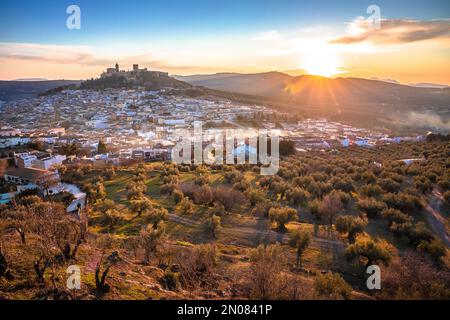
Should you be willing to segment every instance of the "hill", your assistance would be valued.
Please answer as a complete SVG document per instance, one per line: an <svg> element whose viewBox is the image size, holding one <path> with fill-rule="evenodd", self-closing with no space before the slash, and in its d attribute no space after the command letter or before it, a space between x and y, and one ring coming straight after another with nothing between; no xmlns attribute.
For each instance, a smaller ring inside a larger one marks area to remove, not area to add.
<svg viewBox="0 0 450 320"><path fill-rule="evenodd" d="M275 98L293 103L315 106L339 106L343 104L363 103L394 104L401 106L448 106L450 102L450 90L439 88L421 88L375 80L370 80L359 78L339 78L335 79L317 76L305 75L295 77L279 72L266 72L268 73L248 74L221 73L213 75L176 76L177 79L199 86L215 89Z"/></svg>
<svg viewBox="0 0 450 320"><path fill-rule="evenodd" d="M413 129L439 130L446 132L450 131L450 88L442 88L416 87L376 80L370 80L359 78L330 78L306 75L298 76L292 76L279 72L252 74L222 73L213 75L176 76L176 78L196 86L201 86L212 89L261 97L268 105L275 103L277 109L292 113L300 113L307 116L322 116L334 120L343 121L368 127L387 128L398 130Z"/></svg>
<svg viewBox="0 0 450 320"><path fill-rule="evenodd" d="M37 96L47 91L58 87L70 85L74 84L78 84L81 82L77 80L47 80L43 81L29 80L18 80L14 81L0 81L0 100L5 101L9 101L28 98L32 98Z"/></svg>
<svg viewBox="0 0 450 320"><path fill-rule="evenodd" d="M100 78L83 81L80 85L79 89L88 89L99 90L107 88L128 88L142 86L149 90L153 90L163 88L168 88L187 89L193 86L192 85L168 76L168 75L158 72L148 71L141 72L131 79L124 76L119 76Z"/></svg>

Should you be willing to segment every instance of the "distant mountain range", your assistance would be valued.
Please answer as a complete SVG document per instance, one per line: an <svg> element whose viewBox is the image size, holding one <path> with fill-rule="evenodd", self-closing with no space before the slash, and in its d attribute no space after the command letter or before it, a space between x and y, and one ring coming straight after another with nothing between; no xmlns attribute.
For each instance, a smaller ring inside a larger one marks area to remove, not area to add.
<svg viewBox="0 0 450 320"><path fill-rule="evenodd" d="M178 79L196 86L202 86L213 89L267 97L275 98L281 101L299 105L320 107L341 106L348 104L365 104L369 103L380 104L394 104L398 107L429 106L437 107L442 106L450 107L450 89L438 87L432 88L422 86L416 87L383 81L358 78L339 78L335 79L311 75L293 76L278 72L269 72L254 74L222 73L210 75L174 76Z"/></svg>
<svg viewBox="0 0 450 320"><path fill-rule="evenodd" d="M4 101L19 100L17 99L32 98L37 96L40 94L52 89L63 86L74 84L79 84L81 81L73 80L45 80L43 81L35 79L36 80L22 80L18 80L10 81L0 81L0 100Z"/></svg>

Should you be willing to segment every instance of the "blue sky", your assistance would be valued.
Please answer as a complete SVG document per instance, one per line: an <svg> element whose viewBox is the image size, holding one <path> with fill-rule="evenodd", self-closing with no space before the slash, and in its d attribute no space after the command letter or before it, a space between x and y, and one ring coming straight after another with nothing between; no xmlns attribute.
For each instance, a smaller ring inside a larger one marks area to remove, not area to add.
<svg viewBox="0 0 450 320"><path fill-rule="evenodd" d="M378 4L382 10L382 16L390 18L405 17L419 19L427 19L446 18L450 12L450 1L417 1L393 0L389 1L365 0L316 1L293 0L281 1L263 0L217 1L211 0L177 1L131 0L127 1L113 0L109 1L103 0L70 1L52 0L30 1L17 0L0 2L0 42L28 42L48 44L96 44L114 39L122 41L136 40L141 41L147 40L164 41L168 37L173 40L189 37L202 38L215 37L235 33L252 33L268 29L282 30L296 27L317 25L325 23L340 28L344 27L343 23L357 16L364 15L368 4ZM82 30L75 32L70 31L65 28L66 15L65 10L69 4L76 4L80 6L82 14Z"/></svg>
<svg viewBox="0 0 450 320"><path fill-rule="evenodd" d="M226 72L262 72L275 70L297 74L309 73L330 76L352 76L397 79L403 82L439 82L450 83L448 72L450 68L450 1L446 0L336 0L314 1L294 0L184 0L166 1L142 0L70 0L16 0L0 2L0 80L30 77L63 78L81 78L94 77L117 61L126 69L134 63L153 69L179 74ZM370 30L365 20L368 16L365 9L373 3L381 7L382 27L379 31ZM81 30L66 29L66 8L73 3L81 8Z"/></svg>

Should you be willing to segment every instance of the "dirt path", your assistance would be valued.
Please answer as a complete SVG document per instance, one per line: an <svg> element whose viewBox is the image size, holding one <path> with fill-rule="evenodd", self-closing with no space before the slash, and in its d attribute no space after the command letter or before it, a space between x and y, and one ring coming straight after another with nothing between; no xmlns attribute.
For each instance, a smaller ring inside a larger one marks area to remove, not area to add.
<svg viewBox="0 0 450 320"><path fill-rule="evenodd" d="M223 226L223 230L227 233L237 238L241 238L252 241L256 245L262 243L273 243L277 242L285 244L289 241L289 234L277 232L268 228L264 219L258 219L255 225L251 226L239 225L227 226ZM312 246L317 248L330 250L340 252L344 251L344 246L341 241L316 237L312 236ZM169 219L174 222L189 226L196 227L200 225L201 223L192 219L175 214L169 212Z"/></svg>
<svg viewBox="0 0 450 320"><path fill-rule="evenodd" d="M426 218L433 231L435 232L448 247L450 247L450 237L446 229L446 220L441 214L441 209L443 205L442 195L435 187L432 193L429 197L428 204L425 209L426 213Z"/></svg>

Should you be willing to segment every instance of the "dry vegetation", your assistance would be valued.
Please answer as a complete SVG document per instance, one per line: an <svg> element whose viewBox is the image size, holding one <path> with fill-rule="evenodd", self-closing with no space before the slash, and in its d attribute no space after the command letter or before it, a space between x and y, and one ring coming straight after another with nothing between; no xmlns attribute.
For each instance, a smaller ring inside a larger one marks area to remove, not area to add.
<svg viewBox="0 0 450 320"><path fill-rule="evenodd" d="M88 166L60 167L60 173L65 181L76 183L89 195L89 206L77 216L67 214L58 199L41 198L31 194L22 195L10 206L1 206L0 297L11 299L187 299L195 298L216 299L369 299L377 298L450 299L449 257L448 248L429 216L429 210L435 210L448 222L450 182L450 144L441 141L416 144L388 145L374 149L352 148L337 151L298 154L283 159L277 176L259 176L259 168L247 165L231 166L194 166L156 163L96 170ZM367 291L365 267L376 263L382 267L382 291ZM82 272L82 290L66 290L66 268L70 265L80 265ZM425 160L406 165L398 159L421 158Z"/></svg>

